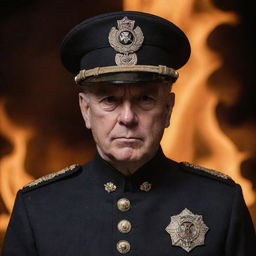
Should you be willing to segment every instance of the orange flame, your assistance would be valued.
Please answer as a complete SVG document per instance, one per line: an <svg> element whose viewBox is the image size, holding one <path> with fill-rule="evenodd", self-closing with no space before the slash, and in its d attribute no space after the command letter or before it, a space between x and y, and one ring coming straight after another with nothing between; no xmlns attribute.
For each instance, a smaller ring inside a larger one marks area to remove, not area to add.
<svg viewBox="0 0 256 256"><path fill-rule="evenodd" d="M0 133L10 141L13 145L13 149L12 153L8 155L1 159L0 164L0 193L2 197L4 203L8 211L11 212L16 193L22 186L33 179L26 173L24 165L26 155L27 151L27 144L33 133L31 129L19 127L10 121L7 116L3 103L0 103ZM9 220L9 215L5 214L0 214L0 231L5 229Z"/></svg>
<svg viewBox="0 0 256 256"><path fill-rule="evenodd" d="M207 87L207 80L210 75L222 65L221 59L215 53L210 51L207 46L207 39L210 33L220 24L229 24L234 25L238 22L238 18L233 12L224 12L215 8L209 0L201 1L190 0L185 1L175 0L133 0L135 1L124 0L124 10L134 10L147 12L161 16L172 21L184 30L190 41L192 49L192 54L189 62L180 72L180 77L174 88L177 97L176 104L172 118L173 126L167 129L161 142L164 152L170 157L178 161L189 161L215 169L224 171L242 186L247 204L251 205L255 200L252 188L252 184L241 176L240 171L240 164L247 154L239 151L233 143L221 130L215 115L215 110L218 99ZM198 138L202 141L207 150L207 153L199 155L195 151Z"/></svg>

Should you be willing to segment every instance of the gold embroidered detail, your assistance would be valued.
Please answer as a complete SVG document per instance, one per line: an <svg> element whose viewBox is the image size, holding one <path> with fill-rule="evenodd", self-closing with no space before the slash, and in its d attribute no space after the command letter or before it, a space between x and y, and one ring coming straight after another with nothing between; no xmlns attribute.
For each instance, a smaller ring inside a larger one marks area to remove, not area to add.
<svg viewBox="0 0 256 256"><path fill-rule="evenodd" d="M108 39L111 46L116 51L120 53L115 55L115 61L118 66L121 65L136 65L137 63L137 56L134 52L138 51L142 44L144 40L143 32L142 31L140 27L138 26L134 29L135 20L131 20L126 17L122 18L124 19L118 20L117 21L117 30L115 26L111 28Z"/></svg>
<svg viewBox="0 0 256 256"><path fill-rule="evenodd" d="M142 191L149 192L151 190L152 186L152 184L146 181L147 182L143 182L140 186L140 190Z"/></svg>
<svg viewBox="0 0 256 256"><path fill-rule="evenodd" d="M211 169L210 169L196 165L193 164L188 162L182 162L182 164L188 167L194 168L195 169L200 170L215 176L225 179L231 179L231 177L221 172Z"/></svg>
<svg viewBox="0 0 256 256"><path fill-rule="evenodd" d="M109 183L104 184L105 189L108 193L113 192L115 191L117 187L116 186L116 185L111 182L107 182Z"/></svg>
<svg viewBox="0 0 256 256"><path fill-rule="evenodd" d="M39 179L35 179L37 180L31 182L25 186L24 187L24 188L28 187L32 187L37 185L45 181L51 180L52 179L58 176L74 169L79 165L74 164L61 170L57 172L51 173L41 177Z"/></svg>
<svg viewBox="0 0 256 256"><path fill-rule="evenodd" d="M135 65L127 66L121 65L123 66L115 66L97 67L92 69L86 70L84 69L79 72L75 78L76 85L77 84L78 84L87 78L92 76L96 76L104 74L120 72L150 72L172 77L175 81L178 78L179 74L177 71L172 68L170 68L166 66L158 65L160 66L146 65Z"/></svg>
<svg viewBox="0 0 256 256"><path fill-rule="evenodd" d="M173 216L171 216L171 220L170 224L166 227L166 230L170 235L173 247L174 246L178 246L185 250L187 252L189 252L194 248L201 245L204 245L205 236L209 229L205 224L203 220L202 215L196 215L187 209L184 209L180 214Z"/></svg>

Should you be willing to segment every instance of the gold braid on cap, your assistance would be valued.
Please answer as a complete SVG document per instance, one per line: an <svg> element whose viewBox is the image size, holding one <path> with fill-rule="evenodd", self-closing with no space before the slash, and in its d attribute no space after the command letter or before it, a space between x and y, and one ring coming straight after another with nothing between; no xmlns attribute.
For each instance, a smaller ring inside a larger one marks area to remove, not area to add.
<svg viewBox="0 0 256 256"><path fill-rule="evenodd" d="M177 71L172 68L170 68L166 66L161 65L157 66L149 65L132 65L130 66L117 66L97 67L92 69L86 70L85 69L80 71L79 74L75 77L75 81L77 85L78 84L87 78L93 76L97 76L103 74L121 72L149 72L172 77L175 81L177 79L179 75Z"/></svg>

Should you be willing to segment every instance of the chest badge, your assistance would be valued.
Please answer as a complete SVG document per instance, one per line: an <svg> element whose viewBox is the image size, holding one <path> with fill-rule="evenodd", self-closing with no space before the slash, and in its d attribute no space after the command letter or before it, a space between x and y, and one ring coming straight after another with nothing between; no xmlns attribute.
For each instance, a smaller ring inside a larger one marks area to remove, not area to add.
<svg viewBox="0 0 256 256"><path fill-rule="evenodd" d="M170 224L166 227L166 231L170 234L171 240L173 246L178 246L185 250L185 251L190 252L194 248L201 245L204 245L205 236L209 229L203 221L202 215L198 215L194 214L190 211L188 209L184 209L179 215L171 216L171 220Z"/></svg>

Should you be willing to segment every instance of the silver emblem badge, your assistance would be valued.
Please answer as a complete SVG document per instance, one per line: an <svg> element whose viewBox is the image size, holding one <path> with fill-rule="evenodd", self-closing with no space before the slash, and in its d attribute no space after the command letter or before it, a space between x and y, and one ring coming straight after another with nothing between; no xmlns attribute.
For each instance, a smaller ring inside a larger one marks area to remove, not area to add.
<svg viewBox="0 0 256 256"><path fill-rule="evenodd" d="M170 224L166 227L166 230L170 235L173 247L174 246L178 246L182 248L186 251L189 252L194 248L197 246L204 245L205 236L207 232L209 229L205 224L203 221L202 215L196 215L187 209L184 209L180 214L173 216L171 216L171 220Z"/></svg>
<svg viewBox="0 0 256 256"><path fill-rule="evenodd" d="M138 51L141 46L143 42L144 38L141 28L138 26L134 29L135 20L131 20L126 17L125 17L121 20L117 20L117 24L118 30L116 27L112 27L109 33L109 35L108 39L111 46L114 50L118 52L115 57L115 62L118 66L123 65L136 65L137 63L137 56L134 52Z"/></svg>

